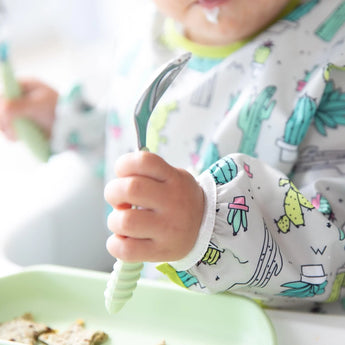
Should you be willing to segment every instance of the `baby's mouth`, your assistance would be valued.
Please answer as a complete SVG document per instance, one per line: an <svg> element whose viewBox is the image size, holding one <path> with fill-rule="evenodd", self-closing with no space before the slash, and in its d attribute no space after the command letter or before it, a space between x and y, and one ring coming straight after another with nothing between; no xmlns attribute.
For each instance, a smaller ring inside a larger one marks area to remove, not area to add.
<svg viewBox="0 0 345 345"><path fill-rule="evenodd" d="M218 18L220 10L219 7L214 7L212 8L205 8L203 9L206 17L206 20L211 23L216 24L218 23Z"/></svg>
<svg viewBox="0 0 345 345"><path fill-rule="evenodd" d="M206 20L211 23L216 24L218 23L218 19L220 11L220 6L228 0L198 0L197 2L202 8L205 14Z"/></svg>
<svg viewBox="0 0 345 345"><path fill-rule="evenodd" d="M225 2L227 1L225 0L197 0L198 4L206 9L210 9L209 10L220 6L221 5Z"/></svg>

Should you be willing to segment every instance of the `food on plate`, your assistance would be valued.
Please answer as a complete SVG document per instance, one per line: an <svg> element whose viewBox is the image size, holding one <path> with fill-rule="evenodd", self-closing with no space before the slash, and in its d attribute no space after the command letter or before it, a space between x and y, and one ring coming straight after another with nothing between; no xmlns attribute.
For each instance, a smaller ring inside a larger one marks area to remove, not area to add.
<svg viewBox="0 0 345 345"><path fill-rule="evenodd" d="M52 331L51 328L44 324L35 322L31 314L27 313L19 317L14 319L0 324L0 339L12 341L19 342L26 344L34 345L39 335Z"/></svg>
<svg viewBox="0 0 345 345"><path fill-rule="evenodd" d="M61 332L45 333L39 336L38 340L45 344L50 345L98 345L108 339L107 334L101 331L94 331L86 329L82 320L79 320L74 323L66 330Z"/></svg>
<svg viewBox="0 0 345 345"><path fill-rule="evenodd" d="M1 323L0 324L0 345L2 340L3 340L32 345L94 345L99 345L108 339L108 335L101 331L93 331L85 328L84 320L78 320L71 325L67 330L62 331L54 329L42 323L35 322L32 314L26 313L20 317Z"/></svg>

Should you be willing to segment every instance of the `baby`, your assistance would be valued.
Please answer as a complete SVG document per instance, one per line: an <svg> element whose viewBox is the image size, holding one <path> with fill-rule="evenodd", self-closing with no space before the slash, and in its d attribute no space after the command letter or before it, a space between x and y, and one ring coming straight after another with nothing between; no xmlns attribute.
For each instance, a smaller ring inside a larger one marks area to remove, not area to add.
<svg viewBox="0 0 345 345"><path fill-rule="evenodd" d="M49 102L24 103L26 109L38 104L46 113L37 120L38 112L25 112L43 126L51 139L53 151L75 148L87 157L105 152L106 178L105 198L111 207L107 225L113 233L106 244L110 254L125 261L165 262L157 268L178 284L192 290L214 293L228 291L260 299L267 305L288 305L339 300L345 280L345 159L345 3L341 0L198 0L155 0L157 12L152 26L143 25L138 40L133 42L126 36L120 50L130 46L113 67L116 77L109 93L111 102L108 113L82 108L79 95L72 106L56 102L56 93L43 84L35 84ZM136 138L133 120L134 107L144 84L157 66L185 51L193 52L192 58L158 104L150 120L148 131L148 146L151 152L136 152ZM22 111L25 94L22 100L0 102L0 115L3 131L11 133L11 119ZM106 131L106 141L102 134L102 126Z"/></svg>
<svg viewBox="0 0 345 345"><path fill-rule="evenodd" d="M345 213L344 209L345 191L345 150L345 58L344 54L345 22L345 3L341 1L308 1L304 2L281 0L239 1L233 0L193 1L155 0L156 5L166 17L160 39L171 52L191 51L194 55L187 68L163 98L152 117L148 134L149 149L155 153L139 152L126 154L117 159L115 166L116 179L110 180L105 189L105 198L113 208L108 218L108 227L115 234L107 241L107 249L113 256L128 261L168 262L157 267L178 284L193 290L215 293L226 291L236 292L263 300L266 304L285 305L337 300L344 282L345 270ZM124 127L123 138L136 137L133 133L126 135Z"/></svg>

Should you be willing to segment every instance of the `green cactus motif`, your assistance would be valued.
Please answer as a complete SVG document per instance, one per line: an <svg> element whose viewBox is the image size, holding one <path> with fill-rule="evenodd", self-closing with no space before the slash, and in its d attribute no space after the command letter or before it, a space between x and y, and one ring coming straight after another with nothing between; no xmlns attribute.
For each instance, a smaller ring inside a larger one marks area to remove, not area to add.
<svg viewBox="0 0 345 345"><path fill-rule="evenodd" d="M247 217L246 213L250 210L249 209L248 205L246 205L246 200L244 196L237 196L236 198L235 196L233 202L228 204L229 211L227 219L229 225L231 225L233 230L233 235L236 236L241 228L245 231L247 231L248 226Z"/></svg>
<svg viewBox="0 0 345 345"><path fill-rule="evenodd" d="M323 196L319 193L317 193L317 194L311 201L315 208L320 212L326 216L327 216L328 220L333 221L335 220L335 216L333 212L332 208L328 200ZM339 236L339 240L342 241L345 239L345 235L344 231L340 228L336 228L338 229Z"/></svg>
<svg viewBox="0 0 345 345"><path fill-rule="evenodd" d="M321 0L312 0L302 4L286 16L285 15L284 19L295 22L297 21L310 12L320 1Z"/></svg>
<svg viewBox="0 0 345 345"><path fill-rule="evenodd" d="M328 63L324 71L324 73L323 75L326 82L330 81L331 77L331 74L333 70L336 70L345 72L345 66L341 66L330 63Z"/></svg>
<svg viewBox="0 0 345 345"><path fill-rule="evenodd" d="M332 211L331 205L330 204L328 200L319 193L317 193L316 197L312 198L312 203L315 207L319 211L325 215L331 215Z"/></svg>
<svg viewBox="0 0 345 345"><path fill-rule="evenodd" d="M228 111L230 111L236 103L240 95L240 92L238 92L238 93L234 95L233 93L230 97Z"/></svg>
<svg viewBox="0 0 345 345"><path fill-rule="evenodd" d="M212 175L217 185L222 185L227 183L234 179L237 176L238 170L236 163L230 158L222 158L211 166L209 169L209 171Z"/></svg>
<svg viewBox="0 0 345 345"><path fill-rule="evenodd" d="M304 73L304 78L299 80L298 81L297 85L296 90L297 91L299 92L303 90L313 75L314 72L317 71L318 65L315 65L312 69L308 70L307 69Z"/></svg>
<svg viewBox="0 0 345 345"><path fill-rule="evenodd" d="M291 145L299 145L302 141L306 134L312 121L316 111L316 105L315 100L308 96L304 95L299 99L295 108L287 123L285 128L284 139L285 142Z"/></svg>
<svg viewBox="0 0 345 345"><path fill-rule="evenodd" d="M171 112L175 111L177 108L177 102L171 102L173 103L164 104L160 106L158 105L152 114L148 125L147 134L147 146L151 152L156 153L158 152L159 145L166 142L166 137L162 136L160 132L163 130L167 122L169 116Z"/></svg>
<svg viewBox="0 0 345 345"><path fill-rule="evenodd" d="M276 222L279 232L287 233L290 229L290 225L291 223L297 227L304 226L304 215L302 210L302 206L303 207L309 210L313 209L314 205L305 198L294 185L290 180L286 179L281 179L279 182L279 186L282 187L289 185L290 186L288 190L285 195L284 202L284 208L285 214L279 218Z"/></svg>
<svg viewBox="0 0 345 345"><path fill-rule="evenodd" d="M243 136L239 148L239 152L247 154L252 156L256 156L254 151L259 135L262 123L262 122L270 117L274 107L275 107L276 101L271 99L273 96L277 88L274 86L268 86L253 100L249 100L240 111L238 121L238 126L243 132Z"/></svg>
<svg viewBox="0 0 345 345"><path fill-rule="evenodd" d="M335 89L333 81L326 82L325 90L320 101L320 103L315 115L314 124L317 130L321 135L327 136L326 127L331 128L336 128L340 125L345 125L345 115L344 111L345 107L345 94L339 89Z"/></svg>
<svg viewBox="0 0 345 345"><path fill-rule="evenodd" d="M325 289L328 283L327 279L327 275L325 274L324 269L322 264L312 264L310 265L301 265L301 271L300 280L296 281L288 282L280 286L283 287L288 288L277 295L299 298L304 298L313 297L325 293Z"/></svg>
<svg viewBox="0 0 345 345"><path fill-rule="evenodd" d="M320 284L312 284L305 282L299 281L295 281L297 282L291 282L280 285L283 287L286 287L287 289L281 292L279 295L283 296L287 296L291 297L300 298L314 297L314 296L323 294L328 283L328 281L326 281Z"/></svg>
<svg viewBox="0 0 345 345"><path fill-rule="evenodd" d="M333 12L325 21L325 22L320 25L315 32L318 37L327 42L331 41L341 27L345 22L345 1L343 1Z"/></svg>
<svg viewBox="0 0 345 345"><path fill-rule="evenodd" d="M205 154L203 158L203 163L201 171L203 172L204 171L208 169L213 164L220 159L220 156L219 151L216 144L212 143L207 147Z"/></svg>
<svg viewBox="0 0 345 345"><path fill-rule="evenodd" d="M66 96L62 97L61 99L63 103L71 104L72 105L84 115L89 115L94 109L94 107L87 102L84 98L84 93L83 86L79 84L75 84L69 91Z"/></svg>
<svg viewBox="0 0 345 345"><path fill-rule="evenodd" d="M263 44L256 48L255 52L254 53L254 62L261 65L264 65L268 58L272 50L273 44L273 42L269 40L269 41L264 42Z"/></svg>
<svg viewBox="0 0 345 345"><path fill-rule="evenodd" d="M200 152L204 141L204 137L201 135L199 135L194 139L196 148L195 151L190 154L190 158L191 160L192 166L196 166L200 158Z"/></svg>
<svg viewBox="0 0 345 345"><path fill-rule="evenodd" d="M331 293L329 297L325 302L328 303L335 302L338 300L341 293L342 288L345 286L345 272L337 272L332 288ZM345 298L344 301L345 303Z"/></svg>
<svg viewBox="0 0 345 345"><path fill-rule="evenodd" d="M177 274L184 286L188 288L193 285L195 285L199 283L198 279L186 271L176 271Z"/></svg>
<svg viewBox="0 0 345 345"><path fill-rule="evenodd" d="M71 149L78 149L76 148L80 147L81 141L80 137L80 133L78 131L74 130L75 131L72 131L68 134L67 139L68 143L68 147Z"/></svg>
<svg viewBox="0 0 345 345"><path fill-rule="evenodd" d="M210 243L207 250L205 254L198 264L202 263L205 264L212 265L216 265L219 260L220 260L222 252L223 254L225 250L220 250L214 243L210 242Z"/></svg>

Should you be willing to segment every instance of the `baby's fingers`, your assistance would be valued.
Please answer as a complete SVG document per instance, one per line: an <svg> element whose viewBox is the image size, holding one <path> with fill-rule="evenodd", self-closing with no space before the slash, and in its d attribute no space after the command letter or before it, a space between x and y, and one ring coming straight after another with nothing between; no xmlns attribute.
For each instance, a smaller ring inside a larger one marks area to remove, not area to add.
<svg viewBox="0 0 345 345"><path fill-rule="evenodd" d="M152 239L155 235L158 230L159 220L158 215L154 212L150 210L146 209L134 209L118 210L114 209L108 216L107 223L109 230L118 236L126 237L130 237L140 239Z"/></svg>
<svg viewBox="0 0 345 345"><path fill-rule="evenodd" d="M164 248L157 243L153 240L147 239L138 239L129 237L125 237L113 235L107 239L106 247L109 253L116 258L120 259L127 262L139 262L144 261L149 262L172 261L176 260L179 258L172 252L168 248Z"/></svg>
<svg viewBox="0 0 345 345"><path fill-rule="evenodd" d="M160 182L141 176L135 176L131 177L127 177L110 181L106 186L104 192L104 198L112 207L121 209L123 205L134 205L149 209L156 209L162 204L165 198L161 188L163 187Z"/></svg>
<svg viewBox="0 0 345 345"><path fill-rule="evenodd" d="M154 259L155 257L155 247L153 241L149 239L138 239L127 237L122 237L117 235L113 235L107 239L106 247L109 253L116 258L128 262L154 261L159 261Z"/></svg>
<svg viewBox="0 0 345 345"><path fill-rule="evenodd" d="M161 182L168 180L175 169L159 156L155 154L148 152L142 151L125 154L116 161L115 168L115 172L118 177L124 177L136 175L145 176L158 181Z"/></svg>

